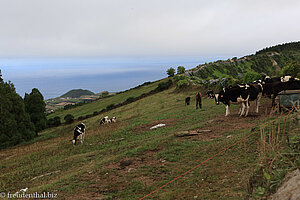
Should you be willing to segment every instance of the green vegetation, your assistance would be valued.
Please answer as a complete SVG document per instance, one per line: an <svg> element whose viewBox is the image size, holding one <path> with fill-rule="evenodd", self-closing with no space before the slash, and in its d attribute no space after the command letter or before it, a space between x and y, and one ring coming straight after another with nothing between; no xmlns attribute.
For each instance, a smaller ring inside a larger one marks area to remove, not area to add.
<svg viewBox="0 0 300 200"><path fill-rule="evenodd" d="M203 99L203 109L197 110L192 106L188 107L184 105L185 96L192 96L192 101L196 101L194 95L200 88L189 88L189 90L178 92L174 86L168 89L106 112L105 115L116 116L119 122L99 127L98 123L102 116L95 116L83 121L87 126L87 134L83 145L73 146L69 141L72 137L74 127L78 122L63 125L43 131L40 137L29 144L1 151L1 155L10 157L10 159L2 159L0 162L1 176L0 190L14 192L22 188L28 187L30 192L49 192L57 193L59 199L71 199L75 193L82 195L77 198L139 199L209 158L248 135L254 127L257 131L260 123L267 122L269 118L262 118L258 121L256 117L239 118L234 110L229 118L224 118L224 106L216 106L214 102L207 98ZM236 145L172 183L166 187L151 195L150 199L192 199L196 196L200 199L244 199L250 195L247 193L249 178L260 162L259 152L261 145L259 141L260 135L255 134L244 141ZM213 130L206 134L188 137L175 137L174 133L186 130L203 130ZM164 122L166 127L150 130L151 126ZM292 133L296 126L290 122L290 129L287 133ZM254 185L256 193L259 189L259 185ZM255 174L255 180L262 178ZM95 102L85 105L91 107ZM288 165L292 169L297 165ZM92 108L85 107L86 109L93 110ZM135 94L132 90L129 94Z"/></svg>
<svg viewBox="0 0 300 200"><path fill-rule="evenodd" d="M61 96L61 97L65 98L69 97L70 98L78 98L85 95L94 95L94 93L88 90L79 89L75 89L73 90L72 90Z"/></svg>
<svg viewBox="0 0 300 200"><path fill-rule="evenodd" d="M171 68L168 69L167 72L168 77L173 77L175 74L175 69L171 67Z"/></svg>
<svg viewBox="0 0 300 200"><path fill-rule="evenodd" d="M264 199L276 190L285 174L289 171L299 168L299 113L269 116L262 110L259 115L251 114L245 118L238 117L236 105L231 107L232 111L229 117L224 118L224 106L217 106L213 100L203 97L202 102L204 108L196 110L194 106L185 106L184 99L188 96L195 102L195 93L200 91L204 94L205 87L219 87L232 84L241 80L250 81L261 71L269 72L278 67L286 66L292 59L288 54L275 54L268 52L241 59L236 58L226 61L219 61L201 66L190 72L191 76L180 75L155 82L148 82L129 90L66 110L62 110L48 115L48 125L54 126L60 124L63 118L65 123L59 126L41 131L40 136L26 142L22 137L27 136L33 138L34 130L21 98L17 95L12 83L4 83L0 75L0 127L2 144L9 146L17 143L5 143L11 135L19 137L18 141L23 143L17 146L0 151L0 191L13 193L27 187L30 193L52 192L58 194L58 199L97 199L139 199L179 176L185 175L148 197L154 199ZM72 119L79 120L87 125L85 144L73 146L69 140L73 137L73 129L79 122ZM100 118L107 116L117 116L117 123L99 126ZM187 131L195 136L177 137L176 133ZM161 123L166 125L153 130L149 128ZM293 59L297 60L299 55L294 51ZM270 99L263 99L263 103L268 104ZM212 77L220 80L210 80Z"/></svg>
<svg viewBox="0 0 300 200"><path fill-rule="evenodd" d="M30 116L31 122L34 124L35 128L36 136L39 134L37 133L43 130L47 127L46 112L45 105L46 107L43 96L37 88L34 88L30 94L25 93L24 101L25 105L25 109L26 111Z"/></svg>
<svg viewBox="0 0 300 200"><path fill-rule="evenodd" d="M59 117L62 119L68 114L69 114L73 115L75 119L85 119L87 115L88 117L92 116L95 111L99 112L99 113L105 109L109 108L113 108L113 106L121 103L126 101L129 97L136 98L148 93L158 88L161 90L167 89L171 82L165 83L167 81L163 79L163 80L158 81L150 84L149 83L145 83L142 85L132 89L122 92L120 92L116 95L107 97L90 103L84 104L82 106L76 107L66 110L60 110L47 116L47 120L55 117Z"/></svg>
<svg viewBox="0 0 300 200"><path fill-rule="evenodd" d="M178 66L177 69L177 74L181 74L185 73L185 67L181 66Z"/></svg>
<svg viewBox="0 0 300 200"><path fill-rule="evenodd" d="M290 43L267 48L263 50L259 51L254 55L245 56L240 58L234 58L223 61L217 61L215 62L197 66L195 69L188 70L189 75L198 77L203 80L215 79L219 79L223 77L235 79L239 80L247 74L247 80L249 77L248 75L256 73L255 78L264 75L274 76L278 76L282 74L295 76L299 78L300 46L300 42L293 42L295 43Z"/></svg>
<svg viewBox="0 0 300 200"><path fill-rule="evenodd" d="M34 124L31 122L29 114L25 110L25 106L22 98L17 94L13 84L11 82L7 83L2 80L0 72L0 149L6 148L20 143L24 141L28 141L34 138L35 134L34 130L35 130Z"/></svg>

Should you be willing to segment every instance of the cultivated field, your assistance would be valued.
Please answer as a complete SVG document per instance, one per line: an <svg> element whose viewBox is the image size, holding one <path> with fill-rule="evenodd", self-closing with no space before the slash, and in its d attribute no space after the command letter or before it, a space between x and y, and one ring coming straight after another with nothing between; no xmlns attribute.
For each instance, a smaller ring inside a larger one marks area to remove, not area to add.
<svg viewBox="0 0 300 200"><path fill-rule="evenodd" d="M179 92L172 88L110 111L106 113L82 121L87 125L86 139L85 143L73 146L69 140L72 139L73 129L79 122L46 130L32 142L15 147L0 151L0 191L13 193L23 188L30 188L26 193L43 192L49 192L57 194L58 199L139 199L198 165L198 167L147 197L147 199L243 199L247 198L249 187L249 179L261 161L261 143L262 139L259 131L225 151L219 154L219 152L235 143L256 130L263 124L271 120L280 119L280 116L270 116L265 114L266 106L270 103L268 99L264 99L259 114L254 114L254 103L247 118L237 116L238 109L234 105L231 109L231 115L225 118L225 109L223 105L216 106L214 101L204 97L203 102L203 107L200 111L195 109L195 93L197 88ZM113 103L119 103L129 97L142 94L155 88L157 83L151 85L131 91L132 93L122 93L95 103L92 103L56 114L52 116L64 116L68 111L76 117L86 114L91 114L96 110L100 110ZM117 123L99 126L100 119L105 115L117 117ZM201 132L194 136L178 137L174 136L180 131ZM188 95L192 96L191 106L185 106L184 100ZM164 127L150 130L151 126L164 123ZM300 129L294 129L291 125L289 133L294 134ZM202 164L200 163L217 154L218 155Z"/></svg>

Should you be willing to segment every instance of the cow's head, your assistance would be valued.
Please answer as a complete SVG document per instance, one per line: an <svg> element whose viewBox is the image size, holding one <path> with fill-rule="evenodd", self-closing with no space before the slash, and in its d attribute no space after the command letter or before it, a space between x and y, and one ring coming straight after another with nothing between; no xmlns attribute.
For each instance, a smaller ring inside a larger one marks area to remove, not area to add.
<svg viewBox="0 0 300 200"><path fill-rule="evenodd" d="M215 98L215 95L213 91L214 90L210 90L206 93L208 97L212 99Z"/></svg>
<svg viewBox="0 0 300 200"><path fill-rule="evenodd" d="M224 102L224 98L225 92L224 90L221 90L219 93L215 94L215 101L218 106L220 103L220 102Z"/></svg>

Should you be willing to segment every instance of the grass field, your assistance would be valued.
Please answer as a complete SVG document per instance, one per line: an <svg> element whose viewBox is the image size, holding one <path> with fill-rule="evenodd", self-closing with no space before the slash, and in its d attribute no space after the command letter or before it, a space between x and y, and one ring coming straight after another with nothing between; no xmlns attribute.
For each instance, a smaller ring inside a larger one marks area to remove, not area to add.
<svg viewBox="0 0 300 200"><path fill-rule="evenodd" d="M74 146L69 141L72 137L74 126L79 122L46 130L32 142L0 151L0 181L0 191L14 193L22 188L30 188L27 193L42 192L51 192L57 194L58 199L139 199L153 191L248 135L261 124L270 120L262 110L259 115L251 113L247 118L238 118L236 106L232 108L232 115L224 118L225 110L224 105L216 106L212 100L203 98L203 109L196 110L194 105L196 88L178 92L173 86L171 89L152 95L129 104L109 111L105 115L118 117L117 123L99 126L101 115L90 118L83 121L87 126L86 138L85 143ZM258 163L258 156L259 134L255 134L222 153L151 195L146 199L243 199L247 197L248 180ZM65 115L67 111L77 117L100 110L110 104L121 102L132 96L138 96L157 87L157 83L125 92L109 98L59 113L54 114L50 117ZM205 130L211 131L194 136L182 137L175 137L175 133L188 130L190 131ZM188 96L192 97L190 106L185 106L184 99ZM163 122L166 126L150 130L150 127Z"/></svg>

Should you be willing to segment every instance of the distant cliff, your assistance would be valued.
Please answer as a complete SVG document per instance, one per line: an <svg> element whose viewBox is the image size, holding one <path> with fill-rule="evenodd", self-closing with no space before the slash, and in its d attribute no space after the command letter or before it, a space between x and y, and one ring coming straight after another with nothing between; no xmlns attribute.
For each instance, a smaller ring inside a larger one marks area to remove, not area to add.
<svg viewBox="0 0 300 200"><path fill-rule="evenodd" d="M61 96L63 98L68 98L66 97L73 98L78 98L85 95L94 95L94 93L88 90L78 89L74 89Z"/></svg>

